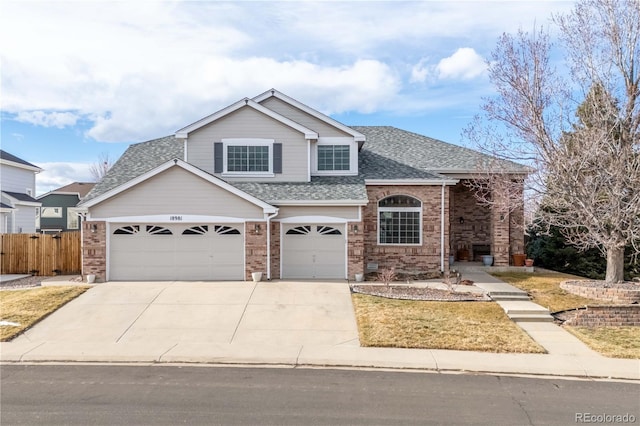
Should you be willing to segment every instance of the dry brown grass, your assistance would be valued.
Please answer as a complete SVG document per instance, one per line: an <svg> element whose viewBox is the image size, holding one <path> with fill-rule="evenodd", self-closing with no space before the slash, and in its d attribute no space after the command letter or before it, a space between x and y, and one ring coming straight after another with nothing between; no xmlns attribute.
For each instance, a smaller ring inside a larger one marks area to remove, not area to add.
<svg viewBox="0 0 640 426"><path fill-rule="evenodd" d="M532 273L520 272L497 272L491 274L496 277L527 292L531 295L533 302L547 308L553 312L576 308L591 304L602 304L602 301L586 298L569 293L559 287L561 282L570 279L579 280L584 278L572 275L549 271Z"/></svg>
<svg viewBox="0 0 640 426"><path fill-rule="evenodd" d="M364 346L462 350L477 351L523 353L544 353L545 351L514 323L510 320L499 306L492 302L440 302L395 300L360 294L352 295L359 330L360 343Z"/></svg>
<svg viewBox="0 0 640 426"><path fill-rule="evenodd" d="M42 287L33 289L0 291L0 320L21 324L18 326L0 326L0 341L6 341L10 340L68 302L86 291L90 287L86 286L63 286L59 287Z"/></svg>
<svg viewBox="0 0 640 426"><path fill-rule="evenodd" d="M634 326L620 326L616 327L612 326L592 327L570 327L565 327L565 328L593 349L606 356L618 358L627 358L640 359L640 327Z"/></svg>

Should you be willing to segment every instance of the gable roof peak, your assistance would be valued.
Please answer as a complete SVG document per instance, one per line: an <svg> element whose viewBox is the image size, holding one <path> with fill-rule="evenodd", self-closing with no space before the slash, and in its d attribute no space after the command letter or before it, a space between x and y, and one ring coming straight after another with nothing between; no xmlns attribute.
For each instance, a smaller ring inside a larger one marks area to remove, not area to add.
<svg viewBox="0 0 640 426"><path fill-rule="evenodd" d="M261 105L257 102L246 97L222 109L193 123L179 130L175 133L175 137L179 139L184 139L188 138L188 134L201 128L219 119L224 117L241 108L245 107L249 107L278 121L304 134L306 139L318 139L318 134L314 131Z"/></svg>

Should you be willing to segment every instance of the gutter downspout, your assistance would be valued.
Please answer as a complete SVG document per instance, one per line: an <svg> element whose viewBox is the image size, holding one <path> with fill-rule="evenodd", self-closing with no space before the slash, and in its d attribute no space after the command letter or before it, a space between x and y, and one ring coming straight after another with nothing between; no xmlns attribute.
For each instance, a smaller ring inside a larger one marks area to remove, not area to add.
<svg viewBox="0 0 640 426"><path fill-rule="evenodd" d="M444 246L445 242L445 234L444 230L445 222L445 184L443 182L441 192L441 254L440 265L441 272L444 272L445 248Z"/></svg>
<svg viewBox="0 0 640 426"><path fill-rule="evenodd" d="M267 280L271 280L271 250L270 225L271 219L275 218L278 215L279 211L278 209L276 212L271 215L266 215L266 226L267 240L266 244L267 248Z"/></svg>

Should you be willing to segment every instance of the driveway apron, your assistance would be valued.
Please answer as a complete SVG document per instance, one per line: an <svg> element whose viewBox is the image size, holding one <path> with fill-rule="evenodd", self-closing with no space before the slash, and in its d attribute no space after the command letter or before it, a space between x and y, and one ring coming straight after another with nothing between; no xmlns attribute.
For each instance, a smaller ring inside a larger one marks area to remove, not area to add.
<svg viewBox="0 0 640 426"><path fill-rule="evenodd" d="M33 342L126 344L189 343L209 343L255 345L334 345L359 346L357 328L348 286L343 282L284 282L114 282L99 284L48 317L17 339Z"/></svg>

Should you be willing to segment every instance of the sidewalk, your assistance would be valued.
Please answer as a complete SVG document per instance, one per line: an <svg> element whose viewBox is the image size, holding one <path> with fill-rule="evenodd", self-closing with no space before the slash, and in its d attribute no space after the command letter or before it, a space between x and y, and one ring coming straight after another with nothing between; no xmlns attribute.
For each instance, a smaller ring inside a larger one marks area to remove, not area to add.
<svg viewBox="0 0 640 426"><path fill-rule="evenodd" d="M464 351L360 347L351 340L329 345L289 344L267 344L263 341L223 343L215 342L192 343L188 341L170 341L150 338L131 341L106 342L94 341L60 342L43 340L31 341L24 335L12 342L0 343L0 361L4 363L13 362L97 362L120 363L187 363L298 366L410 369L444 372L456 371L499 374L547 375L559 376L640 380L640 360L606 358L593 351L565 330L551 322L541 322L528 320L515 322L547 350L548 354L511 354ZM477 286L491 292L516 293L520 290L498 280L482 271L464 272L464 277L473 280ZM534 310L543 308L531 302L518 301ZM499 302L507 312L515 301Z"/></svg>

